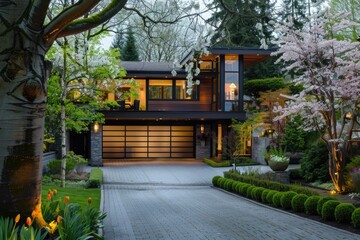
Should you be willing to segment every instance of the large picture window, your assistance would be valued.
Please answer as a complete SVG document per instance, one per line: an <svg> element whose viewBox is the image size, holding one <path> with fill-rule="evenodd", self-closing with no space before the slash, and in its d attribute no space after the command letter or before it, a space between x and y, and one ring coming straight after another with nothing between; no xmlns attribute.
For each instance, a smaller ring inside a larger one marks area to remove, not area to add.
<svg viewBox="0 0 360 240"><path fill-rule="evenodd" d="M167 100L198 100L198 85L193 85L191 95L187 94L187 80L149 80L149 99L154 100L162 100L160 99Z"/></svg>
<svg viewBox="0 0 360 240"><path fill-rule="evenodd" d="M197 100L197 85L193 85L192 87L192 91L190 95L187 94L187 80L176 80L176 96L175 96L177 100Z"/></svg>
<svg viewBox="0 0 360 240"><path fill-rule="evenodd" d="M172 99L172 80L150 80L149 83L149 99Z"/></svg>

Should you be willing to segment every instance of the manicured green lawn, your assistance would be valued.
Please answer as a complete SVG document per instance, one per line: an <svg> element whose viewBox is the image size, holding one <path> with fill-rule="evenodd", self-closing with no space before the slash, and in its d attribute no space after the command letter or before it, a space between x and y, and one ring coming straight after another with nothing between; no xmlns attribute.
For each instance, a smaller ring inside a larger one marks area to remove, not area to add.
<svg viewBox="0 0 360 240"><path fill-rule="evenodd" d="M91 197L92 201L91 206L99 208L100 206L101 190L98 188L94 189L94 188L90 189L74 188L62 188L58 186L54 185L43 185L42 188L42 201L48 201L47 198L48 193L49 189L54 190L52 189L57 189L57 193L54 197L55 200L60 199L64 200L65 196L69 196L70 202L73 203L77 203L81 205L82 206L88 206L88 198Z"/></svg>

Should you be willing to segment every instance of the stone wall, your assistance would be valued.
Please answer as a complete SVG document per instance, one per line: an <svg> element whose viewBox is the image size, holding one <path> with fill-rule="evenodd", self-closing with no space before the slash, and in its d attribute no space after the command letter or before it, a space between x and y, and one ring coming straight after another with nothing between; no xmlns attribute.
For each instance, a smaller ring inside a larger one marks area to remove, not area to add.
<svg viewBox="0 0 360 240"><path fill-rule="evenodd" d="M99 130L96 134L94 131L93 125L91 128L91 132L90 149L90 154L89 165L94 166L102 166L102 125L100 125Z"/></svg>

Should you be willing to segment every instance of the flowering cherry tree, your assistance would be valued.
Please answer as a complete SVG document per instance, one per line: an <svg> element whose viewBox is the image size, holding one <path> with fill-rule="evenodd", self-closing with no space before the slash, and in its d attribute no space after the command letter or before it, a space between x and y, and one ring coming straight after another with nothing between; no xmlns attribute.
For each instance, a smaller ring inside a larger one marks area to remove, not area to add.
<svg viewBox="0 0 360 240"><path fill-rule="evenodd" d="M337 191L341 192L345 190L344 177L344 168L350 157L351 141L353 137L353 130L359 125L358 121L360 105L360 44L351 39L338 40L334 37L340 31L346 28L357 26L357 24L347 21L344 14L334 15L326 12L322 15L314 15L302 30L295 30L291 21L282 25L277 25L276 28L279 33L279 39L275 42L280 48L273 54L279 56L278 62L281 61L287 63L286 70L296 72L296 77L292 80L297 84L303 85L303 90L297 95L289 97L287 106L275 109L281 114L275 120L293 115L301 115L305 126L309 129L316 129L327 146L329 154L329 173Z"/></svg>

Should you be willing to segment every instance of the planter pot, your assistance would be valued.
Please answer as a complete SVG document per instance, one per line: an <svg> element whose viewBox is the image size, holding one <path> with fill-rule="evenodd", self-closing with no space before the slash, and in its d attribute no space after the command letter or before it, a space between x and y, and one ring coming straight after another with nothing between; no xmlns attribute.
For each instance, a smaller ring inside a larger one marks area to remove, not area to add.
<svg viewBox="0 0 360 240"><path fill-rule="evenodd" d="M269 162L269 167L274 171L285 171L288 167L289 163L287 162L277 162L269 161L268 164Z"/></svg>

